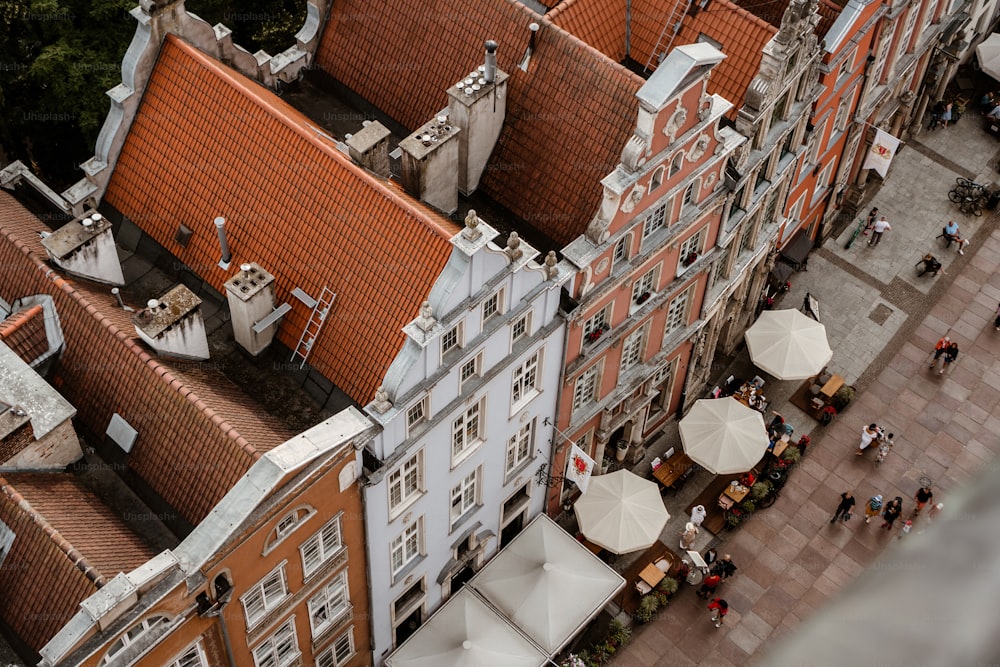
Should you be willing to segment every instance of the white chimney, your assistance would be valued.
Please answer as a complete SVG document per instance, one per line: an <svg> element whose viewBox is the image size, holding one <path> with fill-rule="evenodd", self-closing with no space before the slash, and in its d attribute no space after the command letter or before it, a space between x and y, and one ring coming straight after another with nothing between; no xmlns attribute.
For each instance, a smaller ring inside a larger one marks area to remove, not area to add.
<svg viewBox="0 0 1000 667"><path fill-rule="evenodd" d="M278 328L277 322L279 318L273 318L273 321L266 320L275 310L275 277L255 263L245 263L240 266L240 271L228 280L225 285L235 341L255 357L270 345ZM267 325L254 327L263 322Z"/></svg>
<svg viewBox="0 0 1000 667"><path fill-rule="evenodd" d="M365 121L364 126L359 132L353 134L346 138L350 156L359 165L384 178L390 178L389 141L391 133L386 127L377 121Z"/></svg>
<svg viewBox="0 0 1000 667"><path fill-rule="evenodd" d="M507 74L497 69L496 64L497 43L489 39L485 44L485 63L448 89L449 99L449 114L454 124L462 130L459 139L459 161L458 190L466 196L477 190L480 179L501 132L505 118L506 102Z"/></svg>
<svg viewBox="0 0 1000 667"><path fill-rule="evenodd" d="M456 139L460 129L453 125L447 115L443 112L399 143L402 154L402 184L409 193L446 214L451 214L457 210L459 143Z"/></svg>
<svg viewBox="0 0 1000 667"><path fill-rule="evenodd" d="M137 335L160 355L188 359L204 360L210 358L205 326L200 310L201 300L183 284L178 284L159 299L152 299L147 303L147 307L135 315L132 319Z"/></svg>
<svg viewBox="0 0 1000 667"><path fill-rule="evenodd" d="M92 211L68 223L56 231L41 239L42 244L53 263L70 274L98 282L115 285L124 285L124 279L109 221L98 213Z"/></svg>

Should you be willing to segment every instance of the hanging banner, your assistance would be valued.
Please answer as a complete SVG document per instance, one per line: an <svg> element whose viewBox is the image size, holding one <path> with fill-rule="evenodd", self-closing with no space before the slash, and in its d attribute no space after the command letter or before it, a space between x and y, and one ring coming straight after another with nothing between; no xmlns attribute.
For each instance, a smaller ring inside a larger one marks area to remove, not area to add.
<svg viewBox="0 0 1000 667"><path fill-rule="evenodd" d="M885 179L888 169L900 143L899 139L881 130L877 130L876 136L863 164L863 169L873 169L877 172Z"/></svg>
<svg viewBox="0 0 1000 667"><path fill-rule="evenodd" d="M578 486L582 493L586 494L590 476L595 464L594 460L575 444L573 444L568 458L566 474L565 477L569 480L573 481Z"/></svg>

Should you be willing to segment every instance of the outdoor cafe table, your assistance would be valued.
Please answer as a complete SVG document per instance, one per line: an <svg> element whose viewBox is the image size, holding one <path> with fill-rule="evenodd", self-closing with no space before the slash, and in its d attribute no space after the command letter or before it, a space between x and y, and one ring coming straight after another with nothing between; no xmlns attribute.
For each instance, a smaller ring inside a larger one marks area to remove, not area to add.
<svg viewBox="0 0 1000 667"><path fill-rule="evenodd" d="M651 587L655 587L665 576L666 573L658 568L653 563L649 563L639 574L639 577Z"/></svg>
<svg viewBox="0 0 1000 667"><path fill-rule="evenodd" d="M683 452L679 452L668 459L655 469L653 473L655 479L668 488L672 487L689 469L693 465L693 461Z"/></svg>

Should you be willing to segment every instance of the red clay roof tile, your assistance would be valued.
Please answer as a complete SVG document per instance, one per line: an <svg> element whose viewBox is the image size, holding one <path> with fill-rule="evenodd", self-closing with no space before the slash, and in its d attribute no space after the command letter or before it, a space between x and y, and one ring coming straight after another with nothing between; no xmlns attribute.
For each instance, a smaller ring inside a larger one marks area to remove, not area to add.
<svg viewBox="0 0 1000 667"><path fill-rule="evenodd" d="M25 363L30 364L49 349L44 323L44 310L40 304L14 312L0 324L0 339L14 351Z"/></svg>
<svg viewBox="0 0 1000 667"><path fill-rule="evenodd" d="M277 299L293 304L278 333L283 343L293 348L311 313L289 293L297 286L316 298L325 285L338 295L308 362L358 402L368 403L404 340L401 328L413 318L451 253L450 238L459 228L444 218L431 216L353 164L307 118L268 91L172 36L167 37L106 193L106 200L219 289L237 268L225 271L215 266L221 256L212 219L224 215L235 264L254 260L276 275ZM180 222L196 230L186 249L173 242ZM378 343L367 355L356 354L369 340Z"/></svg>
<svg viewBox="0 0 1000 667"><path fill-rule="evenodd" d="M632 131L637 104L634 96L644 80L514 0L455 0L438 12L421 2L372 3L364 0L345 0L334 4L315 60L320 67L407 128L415 129L447 104L446 89L483 61L483 39L499 41L498 66L508 74L507 118L480 185L483 191L515 214L537 227L556 242L565 245L583 232L597 210L602 193L601 179L616 167L623 147ZM540 24L534 52L527 73L517 68L527 46L531 22Z"/></svg>

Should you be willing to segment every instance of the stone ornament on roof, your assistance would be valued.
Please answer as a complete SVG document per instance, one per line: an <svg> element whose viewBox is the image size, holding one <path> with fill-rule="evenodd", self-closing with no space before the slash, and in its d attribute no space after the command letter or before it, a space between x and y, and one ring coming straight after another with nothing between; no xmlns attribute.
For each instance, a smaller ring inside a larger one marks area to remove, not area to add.
<svg viewBox="0 0 1000 667"><path fill-rule="evenodd" d="M625 198L620 208L623 213L631 213L641 201L645 193L645 187L637 184L629 194Z"/></svg>
<svg viewBox="0 0 1000 667"><path fill-rule="evenodd" d="M688 113L686 109L678 103L679 104L678 108L669 119L663 130L664 134L667 135L671 142L673 141L677 133L687 120Z"/></svg>
<svg viewBox="0 0 1000 667"><path fill-rule="evenodd" d="M508 237L506 249L505 251L510 258L515 261L521 258L523 252L520 248L521 241L517 232L511 232L510 236Z"/></svg>
<svg viewBox="0 0 1000 667"><path fill-rule="evenodd" d="M701 134L698 138L691 150L687 156L688 161L697 161L704 155L707 149L710 139L707 134Z"/></svg>
<svg viewBox="0 0 1000 667"><path fill-rule="evenodd" d="M559 272L557 266L558 260L554 251L549 251L546 256L544 262L546 279L551 280L557 277Z"/></svg>
<svg viewBox="0 0 1000 667"><path fill-rule="evenodd" d="M372 405L373 409L382 415L394 406L389 399L389 395L383 386L379 386L375 393L375 396Z"/></svg>
<svg viewBox="0 0 1000 667"><path fill-rule="evenodd" d="M465 220L465 226L462 232L464 238L471 241L477 240L482 234L481 230L479 230L480 219L474 209L470 209L466 215Z"/></svg>
<svg viewBox="0 0 1000 667"><path fill-rule="evenodd" d="M433 309L428 301L424 301L420 307L419 315L416 321L417 325L424 331L426 332L433 328L436 323L436 320L433 316Z"/></svg>

